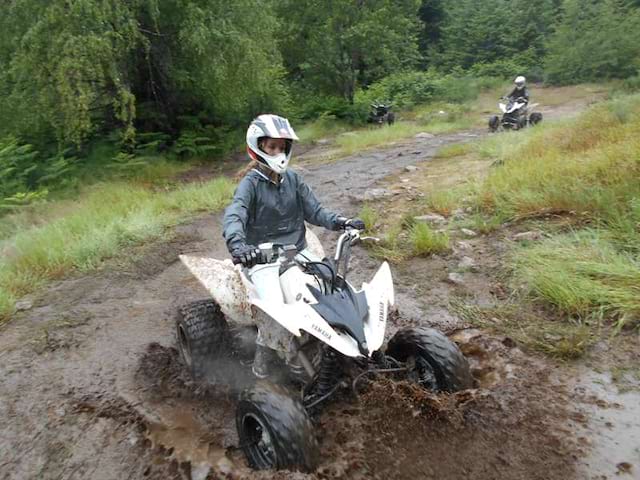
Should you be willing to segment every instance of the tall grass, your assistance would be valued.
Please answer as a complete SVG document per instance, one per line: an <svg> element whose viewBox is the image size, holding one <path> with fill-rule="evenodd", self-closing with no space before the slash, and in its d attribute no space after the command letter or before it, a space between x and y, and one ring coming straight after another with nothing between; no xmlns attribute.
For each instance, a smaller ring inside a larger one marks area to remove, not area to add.
<svg viewBox="0 0 640 480"><path fill-rule="evenodd" d="M597 315L615 317L617 329L623 327L627 322L640 319L640 258L616 249L603 235L604 231L586 230L572 235L564 235L545 241L538 245L518 251L515 256L514 263L516 271L521 278L526 281L533 294L557 307L562 311L574 316L582 318Z"/></svg>
<svg viewBox="0 0 640 480"><path fill-rule="evenodd" d="M489 176L481 188L479 200L482 207L489 212L501 212L506 216L529 215L549 209L571 211L588 215L604 221L618 217L629 209L629 203L640 194L640 184L637 180L640 170L640 96L633 96L624 101L610 102L591 110L576 121L535 130L526 136L503 135L484 144L480 152L496 157L502 165Z"/></svg>
<svg viewBox="0 0 640 480"><path fill-rule="evenodd" d="M498 158L499 164L478 188L476 200L479 208L495 217L516 219L529 218L550 212L580 219L575 228L586 223L590 227L569 235L563 235L517 251L514 260L516 274L525 282L534 297L543 300L569 315L581 317L599 315L615 319L617 328L640 319L640 134L640 95L623 97L596 106L575 120L533 130L524 135L500 135L483 144L479 152Z"/></svg>
<svg viewBox="0 0 640 480"><path fill-rule="evenodd" d="M410 230L410 238L413 254L416 256L428 256L435 253L439 253L447 251L449 248L449 237L447 233L441 232L437 232L430 228L426 223L418 222L413 225Z"/></svg>
<svg viewBox="0 0 640 480"><path fill-rule="evenodd" d="M128 245L160 237L164 232L166 227L180 222L187 216L197 211L211 211L221 209L231 196L233 185L228 179L220 178L205 184L191 184L172 191L154 191L126 183L107 184L94 188L82 198L73 211L49 223L24 230L5 240L0 245L1 252L0 269L0 321L8 319L16 299L32 291L48 279L54 278L72 270L88 270L97 266L106 258L114 256Z"/></svg>

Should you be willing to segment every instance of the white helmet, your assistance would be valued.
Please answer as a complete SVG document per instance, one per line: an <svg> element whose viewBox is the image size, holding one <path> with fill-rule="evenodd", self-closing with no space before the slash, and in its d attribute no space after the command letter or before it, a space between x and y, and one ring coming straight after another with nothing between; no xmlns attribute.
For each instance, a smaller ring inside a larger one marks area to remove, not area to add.
<svg viewBox="0 0 640 480"><path fill-rule="evenodd" d="M278 174L284 173L287 168L291 155L293 140L299 140L295 132L287 119L276 115L268 114L263 114L254 119L251 123L247 131L246 137L247 149L249 155L252 159L262 163ZM285 152L273 156L266 153L259 147L259 140L265 137L274 138L281 138L286 140Z"/></svg>
<svg viewBox="0 0 640 480"><path fill-rule="evenodd" d="M518 89L522 89L525 86L526 80L524 76L517 76L514 82L516 86Z"/></svg>

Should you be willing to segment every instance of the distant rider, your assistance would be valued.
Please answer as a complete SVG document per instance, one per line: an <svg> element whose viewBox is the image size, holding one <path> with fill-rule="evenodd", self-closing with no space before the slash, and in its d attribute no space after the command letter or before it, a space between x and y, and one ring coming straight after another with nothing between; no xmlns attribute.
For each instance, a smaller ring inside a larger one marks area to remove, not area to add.
<svg viewBox="0 0 640 480"><path fill-rule="evenodd" d="M521 98L524 99L525 103L528 104L530 99L530 95L528 90L526 86L526 80L524 76L517 76L514 82L515 84L513 91L506 97L510 100L513 101L517 100Z"/></svg>
<svg viewBox="0 0 640 480"><path fill-rule="evenodd" d="M265 114L259 116L251 122L246 135L247 151L252 163L248 172L238 185L231 203L226 209L223 222L223 234L230 254L244 265L247 276L255 285L261 297L268 299L282 299L281 285L261 284L258 278L252 278L252 274L262 260L258 245L269 242L287 245L295 244L298 251L309 257L305 236L306 232L305 221L332 230L337 230L350 226L360 229L365 228L361 219L350 219L329 211L321 205L311 189L300 176L288 167L292 152L293 141L299 139L287 119L276 115ZM290 332L260 311L256 316L258 330L257 345L253 368L254 374L261 379L269 375L269 365L275 358L274 349L289 354L292 336Z"/></svg>

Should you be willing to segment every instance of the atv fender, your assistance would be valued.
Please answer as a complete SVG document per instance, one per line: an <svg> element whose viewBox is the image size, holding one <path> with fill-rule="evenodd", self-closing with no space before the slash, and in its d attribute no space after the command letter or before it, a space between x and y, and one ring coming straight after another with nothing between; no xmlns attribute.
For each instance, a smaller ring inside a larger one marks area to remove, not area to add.
<svg viewBox="0 0 640 480"><path fill-rule="evenodd" d="M308 304L302 301L291 304L269 302L258 299L253 299L252 304L285 328L290 332L298 337L302 335L301 331L304 331L320 340L344 355L351 357L358 357L362 356L355 341L350 337L340 333L335 330Z"/></svg>
<svg viewBox="0 0 640 480"><path fill-rule="evenodd" d="M186 255L179 255L180 260L200 282L220 307L223 314L231 321L243 326L254 325L253 314L249 300L250 294L241 274L242 266L234 266L230 259L220 260L211 258ZM306 232L307 249L318 258L324 258L324 250L316 235L308 228Z"/></svg>
<svg viewBox="0 0 640 480"><path fill-rule="evenodd" d="M372 352L379 349L383 344L387 318L389 313L389 307L393 306L395 301L393 282L390 268L388 263L384 262L374 276L370 283L363 283L362 289L365 293L369 307L369 317L364 326L365 333L369 350Z"/></svg>
<svg viewBox="0 0 640 480"><path fill-rule="evenodd" d="M240 325L246 326L254 324L250 305L248 301L246 288L241 278L240 269L234 265L230 259L220 260L210 258L185 255L180 255L180 260L199 281L219 306L223 314L230 320Z"/></svg>

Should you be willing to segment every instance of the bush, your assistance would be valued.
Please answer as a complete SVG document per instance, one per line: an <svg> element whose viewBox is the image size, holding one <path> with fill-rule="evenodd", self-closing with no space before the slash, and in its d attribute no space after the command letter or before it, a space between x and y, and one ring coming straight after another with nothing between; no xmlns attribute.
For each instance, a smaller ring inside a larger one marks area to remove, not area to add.
<svg viewBox="0 0 640 480"><path fill-rule="evenodd" d="M378 82L374 83L367 88L356 93L355 103L368 106L375 101L391 101L394 106L401 108L409 108L421 103L426 103L434 98L438 87L439 77L433 72L428 71L424 72L412 71L392 74Z"/></svg>

